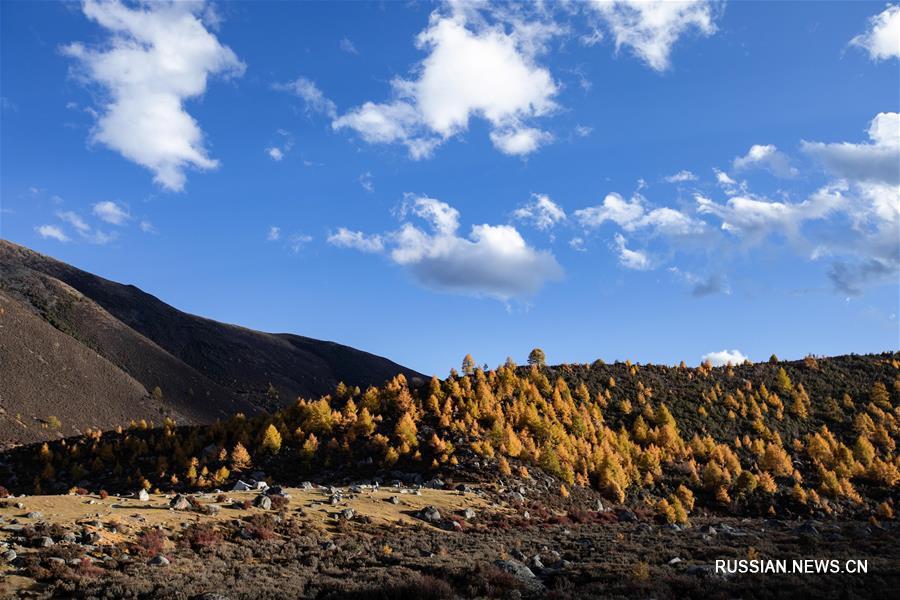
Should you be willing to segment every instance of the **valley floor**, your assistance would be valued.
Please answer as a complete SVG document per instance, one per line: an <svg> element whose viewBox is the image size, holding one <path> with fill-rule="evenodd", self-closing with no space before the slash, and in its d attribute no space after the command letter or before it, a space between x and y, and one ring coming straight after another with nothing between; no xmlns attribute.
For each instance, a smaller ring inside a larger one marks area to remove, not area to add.
<svg viewBox="0 0 900 600"><path fill-rule="evenodd" d="M896 526L854 521L823 522L695 517L691 527L664 525L627 510L553 512L533 502L507 503L490 487L473 484L458 491L400 487L289 488L267 496L276 505L268 508L261 492L249 491L185 496L186 510L171 509L172 496L150 494L148 500L90 495L8 497L0 508L0 593L7 597L44 598L203 598L207 600L273 598L429 598L479 597L512 598L652 597L657 598L793 598L798 597L889 598L900 585L900 539ZM847 560L867 560L867 574L717 574L716 559L836 559L842 569Z"/></svg>

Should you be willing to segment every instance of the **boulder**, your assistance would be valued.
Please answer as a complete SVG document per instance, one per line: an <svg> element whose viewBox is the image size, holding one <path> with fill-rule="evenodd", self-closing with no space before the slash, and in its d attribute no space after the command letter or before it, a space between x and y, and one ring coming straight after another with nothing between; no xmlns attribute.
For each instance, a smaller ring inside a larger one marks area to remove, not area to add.
<svg viewBox="0 0 900 600"><path fill-rule="evenodd" d="M25 518L32 519L41 519L43 518L43 514L41 512L37 511L32 511L27 513L26 512Z"/></svg>
<svg viewBox="0 0 900 600"><path fill-rule="evenodd" d="M396 505L400 504L400 500L398 496L395 495L388 498L388 502L392 503L392 504Z"/></svg>
<svg viewBox="0 0 900 600"><path fill-rule="evenodd" d="M461 513L464 519L469 520L474 519L476 515L476 512L471 508L465 508Z"/></svg>
<svg viewBox="0 0 900 600"><path fill-rule="evenodd" d="M17 559L17 553L12 549L3 552L2 557L5 562L11 563Z"/></svg>
<svg viewBox="0 0 900 600"><path fill-rule="evenodd" d="M141 489L137 492L136 496L139 501L146 502L150 500L150 497L148 493L145 489Z"/></svg>
<svg viewBox="0 0 900 600"><path fill-rule="evenodd" d="M47 536L43 536L37 540L37 547L44 548L50 547L56 544L51 537Z"/></svg>
<svg viewBox="0 0 900 600"><path fill-rule="evenodd" d="M252 487L249 483L239 480L232 486L232 491L248 491L252 489Z"/></svg>
<svg viewBox="0 0 900 600"><path fill-rule="evenodd" d="M516 560L499 560L495 562L497 567L513 576L527 587L533 590L538 589L543 587L532 570L526 565Z"/></svg>
<svg viewBox="0 0 900 600"><path fill-rule="evenodd" d="M152 566L167 566L171 563L166 557L161 555L157 555L151 559L148 563Z"/></svg>
<svg viewBox="0 0 900 600"><path fill-rule="evenodd" d="M340 512L340 517L345 520L351 520L354 518L355 514L354 510L350 508L346 508Z"/></svg>
<svg viewBox="0 0 900 600"><path fill-rule="evenodd" d="M191 509L191 504L187 497L180 494L177 494L170 502L170 506L172 509L181 511Z"/></svg>
<svg viewBox="0 0 900 600"><path fill-rule="evenodd" d="M263 494L259 494L254 500L254 506L263 510L270 510L272 507L272 503L270 498Z"/></svg>
<svg viewBox="0 0 900 600"><path fill-rule="evenodd" d="M437 508L433 506L429 506L419 511L419 518L427 522L434 524L441 522L442 518L441 514Z"/></svg>

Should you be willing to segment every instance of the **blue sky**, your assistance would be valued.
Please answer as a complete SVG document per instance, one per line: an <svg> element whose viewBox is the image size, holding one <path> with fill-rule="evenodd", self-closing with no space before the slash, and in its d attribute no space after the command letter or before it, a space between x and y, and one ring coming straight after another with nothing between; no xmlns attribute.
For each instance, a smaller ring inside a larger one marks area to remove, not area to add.
<svg viewBox="0 0 900 600"><path fill-rule="evenodd" d="M703 356L765 358L897 350L900 249L900 7L877 2L611 2L538 5L516 4L230 2L217 4L1 3L0 177L1 236L116 281L134 284L182 310L258 329L332 339L380 354L427 373L445 374L467 351L490 366L542 346L551 362L606 360L697 364Z"/></svg>

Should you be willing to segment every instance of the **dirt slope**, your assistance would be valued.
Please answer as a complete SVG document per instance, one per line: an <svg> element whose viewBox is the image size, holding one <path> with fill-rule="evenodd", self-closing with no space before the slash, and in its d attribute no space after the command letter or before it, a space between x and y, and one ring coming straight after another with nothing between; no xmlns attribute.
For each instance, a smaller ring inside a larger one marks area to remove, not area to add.
<svg viewBox="0 0 900 600"><path fill-rule="evenodd" d="M377 385L401 372L412 378L420 375L386 359L345 346L293 335L264 333L183 313L137 288L106 280L9 242L0 239L0 291L5 311L0 317L0 409L0 442L32 441L56 435L42 423L52 414L61 420L66 435L89 426L109 427L133 419L168 416L184 422L207 422L240 411L251 413L284 405L299 396L314 397L330 392L339 381L359 386ZM278 392L277 398L267 392L270 382ZM151 395L157 386L163 397Z"/></svg>

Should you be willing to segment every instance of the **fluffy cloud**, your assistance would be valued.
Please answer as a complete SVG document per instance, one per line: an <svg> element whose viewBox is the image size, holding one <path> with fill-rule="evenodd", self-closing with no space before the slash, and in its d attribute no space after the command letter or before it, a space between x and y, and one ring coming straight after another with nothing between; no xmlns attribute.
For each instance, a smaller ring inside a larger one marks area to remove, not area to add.
<svg viewBox="0 0 900 600"><path fill-rule="evenodd" d="M266 153L274 160L279 163L283 158L284 155L282 150L277 147L270 147L266 149Z"/></svg>
<svg viewBox="0 0 900 600"><path fill-rule="evenodd" d="M723 350L721 351L708 353L701 357L702 362L708 362L714 367L724 366L728 364L739 365L745 361L749 360L743 353L736 349L734 350Z"/></svg>
<svg viewBox="0 0 900 600"><path fill-rule="evenodd" d="M566 218L565 211L545 194L533 194L530 202L515 210L513 214L514 218L533 223L536 228L543 230L549 229Z"/></svg>
<svg viewBox="0 0 900 600"><path fill-rule="evenodd" d="M432 198L419 197L406 204L401 212L404 218L412 216L426 222L426 228L406 220L399 229L384 236L371 236L342 229L328 239L338 246L353 247L366 251L377 251L389 245L389 257L394 263L403 267L418 281L427 287L441 291L493 297L505 301L510 299L535 294L546 282L562 278L563 270L550 252L537 250L528 245L516 229L507 225L473 225L467 238L459 235L459 212L448 204Z"/></svg>
<svg viewBox="0 0 900 600"><path fill-rule="evenodd" d="M332 125L335 130L352 129L367 143L400 143L406 145L413 159L428 158L443 141L467 130L471 117L485 118L492 127L491 141L501 152L524 156L551 140L549 134L528 125L526 121L552 112L557 107L553 99L559 90L549 71L535 64L534 56L542 47L543 32L521 26L506 32L503 27L488 25L484 20L471 18L472 12L461 7L451 15L432 14L429 26L417 38L417 46L429 54L417 67L418 77L410 80L398 78L392 81L393 99L384 103L367 102L334 120Z"/></svg>
<svg viewBox="0 0 900 600"><path fill-rule="evenodd" d="M839 185L830 185L820 189L804 201L795 203L772 201L751 196L736 196L729 198L723 206L700 194L694 195L699 213L717 216L722 222L721 228L731 233L752 238L758 241L775 232L791 237L796 237L800 228L805 221L825 219L844 205L846 201L843 193L847 187Z"/></svg>
<svg viewBox="0 0 900 600"><path fill-rule="evenodd" d="M621 234L616 233L614 237L615 247L619 256L619 263L626 268L636 270L647 270L652 266L646 253L639 251L629 249L626 245L627 241Z"/></svg>
<svg viewBox="0 0 900 600"><path fill-rule="evenodd" d="M139 224L139 228L143 233L152 234L157 234L158 232L153 223L148 220L141 220Z"/></svg>
<svg viewBox="0 0 900 600"><path fill-rule="evenodd" d="M70 44L63 49L66 54L78 60L81 75L102 87L108 94L97 119L92 138L153 172L157 183L170 190L182 190L186 180L185 169L215 169L219 162L209 157L203 143L203 133L197 123L184 109L185 101L202 95L206 90L208 78L213 75L241 75L245 67L233 52L208 31L202 20L205 13L203 3L159 2L128 7L117 0L86 0L83 5L83 13L110 33L107 43L100 49L90 49L80 43Z"/></svg>
<svg viewBox="0 0 900 600"><path fill-rule="evenodd" d="M384 243L382 237L378 235L374 235L370 236L358 231L352 231L342 227L335 233L330 235L327 239L328 243L343 248L352 248L363 252L372 253L378 253L384 251Z"/></svg>
<svg viewBox="0 0 900 600"><path fill-rule="evenodd" d="M281 228L276 226L270 226L267 234L266 241L278 241L281 236Z"/></svg>
<svg viewBox="0 0 900 600"><path fill-rule="evenodd" d="M643 197L638 194L634 195L631 200L627 200L617 193L609 193L601 205L578 210L574 214L583 227L596 228L608 221L614 222L627 231L635 231L639 229L648 229L655 233L673 236L681 236L698 234L704 231L704 223L692 218L677 210L666 207L645 210Z"/></svg>
<svg viewBox="0 0 900 600"><path fill-rule="evenodd" d="M681 37L692 31L707 37L716 32L714 3L708 0L593 0L592 5L596 12L605 22L614 37L617 51L624 46L628 47L649 66L658 71L669 69L671 49Z"/></svg>
<svg viewBox="0 0 900 600"><path fill-rule="evenodd" d="M892 58L900 58L900 5L890 5L881 13L870 18L870 28L864 33L853 38L850 43L866 50L872 60L886 60Z"/></svg>
<svg viewBox="0 0 900 600"><path fill-rule="evenodd" d="M131 219L131 215L124 209L112 201L104 201L93 204L92 213L101 220L114 225L121 225Z"/></svg>
<svg viewBox="0 0 900 600"><path fill-rule="evenodd" d="M330 99L329 100L314 82L304 77L298 77L296 80L282 84L275 84L273 87L278 90L291 92L299 97L304 101L307 112L323 114L332 119L336 118L337 112L336 105Z"/></svg>
<svg viewBox="0 0 900 600"><path fill-rule="evenodd" d="M900 113L893 112L878 114L871 122L867 132L871 143L853 143L847 142L837 143L803 142L802 147L805 152L822 163L825 169L837 176L859 181L880 182L896 185L900 183Z"/></svg>
<svg viewBox="0 0 900 600"><path fill-rule="evenodd" d="M35 230L43 239L54 239L60 242L67 242L71 240L63 231L59 226L46 224L35 227Z"/></svg>
<svg viewBox="0 0 900 600"><path fill-rule="evenodd" d="M682 183L697 180L697 176L689 170L683 170L672 175L665 177L665 181L672 183Z"/></svg>
<svg viewBox="0 0 900 600"><path fill-rule="evenodd" d="M489 136L494 146L504 154L524 156L533 152L543 145L553 140L552 134L535 128L527 127L514 127L509 129L497 130L492 131Z"/></svg>
<svg viewBox="0 0 900 600"><path fill-rule="evenodd" d="M774 145L753 145L745 156L737 157L733 160L733 168L736 170L746 170L756 168L761 168L768 171L777 177L786 178L795 177L798 173L797 169L791 166L789 158Z"/></svg>

